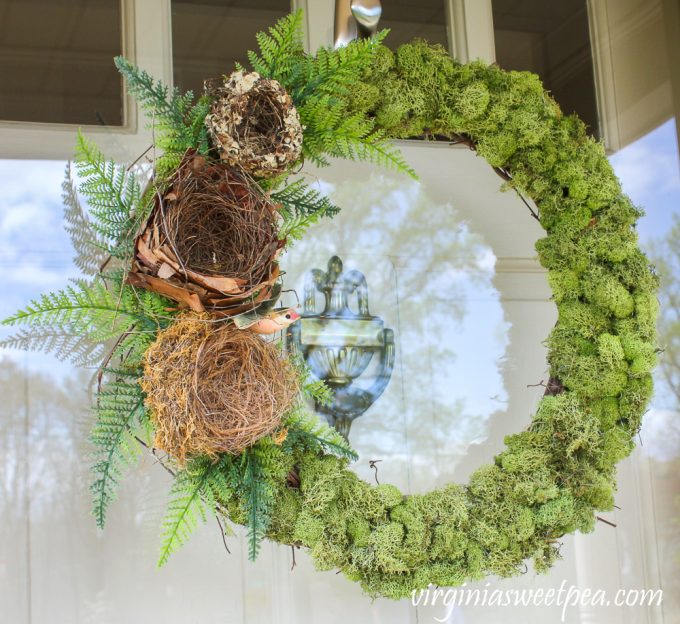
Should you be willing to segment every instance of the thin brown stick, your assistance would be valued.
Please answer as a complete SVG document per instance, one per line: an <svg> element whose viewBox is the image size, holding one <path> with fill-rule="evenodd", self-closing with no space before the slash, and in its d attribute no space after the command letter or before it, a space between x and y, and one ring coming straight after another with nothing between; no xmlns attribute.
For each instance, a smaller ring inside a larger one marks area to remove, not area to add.
<svg viewBox="0 0 680 624"><path fill-rule="evenodd" d="M616 524L603 518L599 516L596 516L596 519L612 527L616 528L617 526Z"/></svg>

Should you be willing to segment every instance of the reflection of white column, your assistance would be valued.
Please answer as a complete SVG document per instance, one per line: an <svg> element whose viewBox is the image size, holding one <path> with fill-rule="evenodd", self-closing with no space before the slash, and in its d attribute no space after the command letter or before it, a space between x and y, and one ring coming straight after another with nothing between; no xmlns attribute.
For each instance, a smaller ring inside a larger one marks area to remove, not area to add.
<svg viewBox="0 0 680 624"><path fill-rule="evenodd" d="M601 513L602 517L617 524L615 528L598 521L594 532L586 535L578 534L574 537L574 548L577 567L578 589L604 590L612 604L606 609L582 606L580 610L582 622L586 624L617 623L661 624L664 620L661 606L616 607L614 603L620 590L655 590L660 588L660 576L658 566L657 542L652 483L649 461L638 449L619 465L617 477L619 487L616 497L616 503L621 509L611 513Z"/></svg>
<svg viewBox="0 0 680 624"><path fill-rule="evenodd" d="M576 571L576 578L573 582L576 588L582 592L587 589L592 592L603 590L607 593L607 598L612 598L620 587L619 560L615 529L599 522L595 532L587 535L578 533L563 546L573 548ZM575 606L568 609L568 612L577 612L581 615L576 621L582 624L615 624L625 622L622 611L614 608L606 609L595 609L591 606ZM603 618L605 612L607 617Z"/></svg>

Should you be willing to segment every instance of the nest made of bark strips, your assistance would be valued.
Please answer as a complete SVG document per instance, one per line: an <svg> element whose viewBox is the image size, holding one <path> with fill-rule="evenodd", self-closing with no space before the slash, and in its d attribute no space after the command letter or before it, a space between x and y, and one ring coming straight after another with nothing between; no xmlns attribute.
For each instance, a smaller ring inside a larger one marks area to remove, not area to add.
<svg viewBox="0 0 680 624"><path fill-rule="evenodd" d="M266 300L279 276L277 258L284 244L278 237L276 206L262 193L252 179L239 170L188 151L172 178L169 188L156 196L154 208L135 243L135 254L128 280L130 284L158 292L197 312L209 311L224 317L254 309L260 301Z"/></svg>
<svg viewBox="0 0 680 624"><path fill-rule="evenodd" d="M227 77L221 85L214 87L207 83L207 92L215 99L205 122L212 140L222 159L232 165L237 165L256 177L270 177L285 172L300 156L302 146L303 132L299 116L290 96L276 80L262 78L258 73L238 71Z"/></svg>
<svg viewBox="0 0 680 624"><path fill-rule="evenodd" d="M216 323L205 315L184 315L161 333L145 355L145 371L142 386L147 395L146 403L155 427L155 446L167 452L181 464L194 455L216 456L221 453L237 454L280 427L281 418L293 405L299 390L297 373L287 359L283 359L277 346L249 332L243 332L224 322Z"/></svg>

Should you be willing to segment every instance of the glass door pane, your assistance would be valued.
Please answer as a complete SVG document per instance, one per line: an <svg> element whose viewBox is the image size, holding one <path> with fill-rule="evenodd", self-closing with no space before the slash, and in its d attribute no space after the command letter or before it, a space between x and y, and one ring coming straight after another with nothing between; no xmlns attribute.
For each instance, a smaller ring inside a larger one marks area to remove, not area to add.
<svg viewBox="0 0 680 624"><path fill-rule="evenodd" d="M256 49L255 34L273 25L277 20L290 12L291 5L289 0L172 0L172 26L174 82L182 91L193 90L196 95L202 93L204 80L230 73L234 68L235 61L247 66L247 50Z"/></svg>
<svg viewBox="0 0 680 624"><path fill-rule="evenodd" d="M416 38L422 38L433 44L439 43L448 48L448 43L446 21L446 0L420 0L416 2L410 2L406 0L385 0L382 4L382 17L378 27L390 29L390 33L385 43L393 49Z"/></svg>
<svg viewBox="0 0 680 624"><path fill-rule="evenodd" d="M122 84L112 58L122 52L121 6L119 0L1 0L0 5L0 74L2 81L0 92L0 120L73 124L119 126L123 124Z"/></svg>
<svg viewBox="0 0 680 624"><path fill-rule="evenodd" d="M542 0L492 0L496 59L500 66L509 70L528 70L536 73L542 78L545 88L550 91L566 114L576 112L588 126L591 133L600 136L600 130L598 120L587 6L586 0L563 0L559 2L546 2Z"/></svg>

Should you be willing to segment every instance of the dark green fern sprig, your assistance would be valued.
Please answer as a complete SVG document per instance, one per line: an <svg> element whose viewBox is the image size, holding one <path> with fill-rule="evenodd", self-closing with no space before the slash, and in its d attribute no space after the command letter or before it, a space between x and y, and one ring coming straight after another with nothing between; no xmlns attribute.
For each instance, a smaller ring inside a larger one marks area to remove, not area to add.
<svg viewBox="0 0 680 624"><path fill-rule="evenodd" d="M268 477L267 471L263 464L263 455L260 451L260 447L246 449L243 454L242 475L242 485L244 506L247 514L248 540L248 554L251 561L256 559L260 549L262 541L265 537L271 521L271 514L274 504L274 498L275 488Z"/></svg>
<svg viewBox="0 0 680 624"><path fill-rule="evenodd" d="M81 181L77 189L87 200L90 216L89 226L102 238L100 240L94 239L93 243L104 242L107 252L117 256L120 244L131 238L134 233L135 224L134 215L140 201L141 193L139 183L134 174L130 172L123 166L107 160L97 146L79 131L77 136L75 166Z"/></svg>
<svg viewBox="0 0 680 624"><path fill-rule="evenodd" d="M162 83L153 79L147 72L136 67L123 57L118 55L113 61L126 82L127 88L145 110L150 118L154 130L155 146L160 153L154 164L156 177L163 178L171 174L179 163L183 154L189 149L194 149L203 154L207 154L210 148L207 132L204 121L210 109L211 99L206 95L201 97L194 103L194 93L190 91L183 94L176 88L170 89Z"/></svg>
<svg viewBox="0 0 680 624"><path fill-rule="evenodd" d="M260 54L248 50L247 56L253 70L265 77L279 81L290 93L292 87L300 80L305 54L303 40L303 13L300 9L282 18L266 32L260 32L256 34L256 40L260 49Z"/></svg>
<svg viewBox="0 0 680 624"><path fill-rule="evenodd" d="M190 461L185 468L176 473L170 492L170 500L165 517L162 524L162 542L160 556L158 562L159 567L164 565L170 557L181 545L185 543L198 524L199 520L205 522L209 511L215 514L217 505L210 483L221 465L205 457L199 457Z"/></svg>
<svg viewBox="0 0 680 624"><path fill-rule="evenodd" d="M90 434L90 441L94 449L94 463L91 469L95 478L90 488L93 496L93 514L98 527L104 528L108 507L115 498L118 484L124 469L129 466L138 458L140 449L135 438L135 431L143 426L145 419L144 395L136 379L132 381L114 381L104 385L97 395L93 410L96 420Z"/></svg>
<svg viewBox="0 0 680 624"><path fill-rule="evenodd" d="M297 11L281 19L266 33L260 33L257 37L260 53L249 52L248 57L253 69L265 77L279 81L291 96L298 110L304 129L303 158L322 166L329 166L328 157L364 160L395 169L416 178L415 172L382 133L374 130L374 120L362 112L348 114L350 92L360 81L366 67L370 67L375 55L388 31L384 31L371 38L354 41L340 48L320 48L315 55L304 54L302 27L302 11Z"/></svg>
<svg viewBox="0 0 680 624"><path fill-rule="evenodd" d="M310 412L306 406L300 406L291 413L285 421L287 432L286 438L282 445L286 452L310 451L330 454L352 461L358 460L358 455L355 450L350 447L348 443L336 429L321 421L317 415Z"/></svg>
<svg viewBox="0 0 680 624"><path fill-rule="evenodd" d="M326 197L316 190L310 187L302 180L298 180L270 194L271 200L280 207L278 211L281 218L281 222L279 230L279 238L292 241L301 239L308 227L316 223L324 217L333 217L341 210Z"/></svg>

